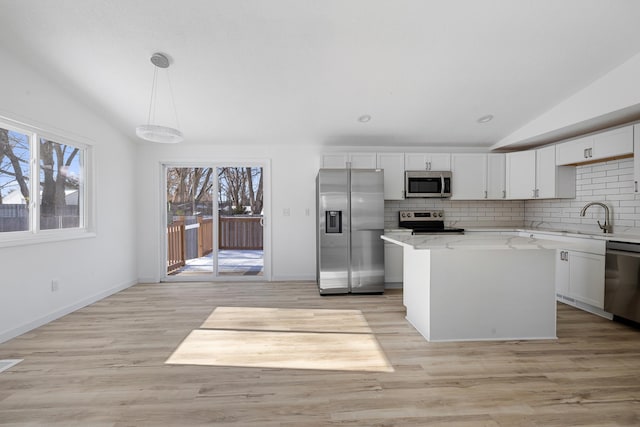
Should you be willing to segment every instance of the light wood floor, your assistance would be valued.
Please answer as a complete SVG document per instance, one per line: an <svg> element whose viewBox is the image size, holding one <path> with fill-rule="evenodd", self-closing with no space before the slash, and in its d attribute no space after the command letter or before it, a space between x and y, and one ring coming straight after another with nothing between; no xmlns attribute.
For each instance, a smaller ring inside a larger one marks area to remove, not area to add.
<svg viewBox="0 0 640 427"><path fill-rule="evenodd" d="M401 291L391 290L381 296L319 296L313 283L174 283L168 284L138 285L1 345L0 359L26 359L0 375L0 425L109 426L166 425L308 426L337 425L391 426L412 425L499 426L640 425L640 332L560 304L558 308L558 340L517 342L427 343L404 319ZM208 319L215 306L361 310L370 328L392 367L394 372L376 372L164 364L184 339Z"/></svg>

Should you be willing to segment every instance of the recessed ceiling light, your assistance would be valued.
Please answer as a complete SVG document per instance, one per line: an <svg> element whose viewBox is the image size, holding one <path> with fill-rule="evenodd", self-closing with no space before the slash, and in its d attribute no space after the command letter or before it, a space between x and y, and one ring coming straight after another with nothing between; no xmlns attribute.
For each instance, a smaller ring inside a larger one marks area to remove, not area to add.
<svg viewBox="0 0 640 427"><path fill-rule="evenodd" d="M358 118L357 120L362 123L365 123L370 121L372 117L369 115L363 115L359 117Z"/></svg>
<svg viewBox="0 0 640 427"><path fill-rule="evenodd" d="M484 116L483 116L478 119L477 120L478 123L487 123L491 121L494 117L493 115L489 114Z"/></svg>

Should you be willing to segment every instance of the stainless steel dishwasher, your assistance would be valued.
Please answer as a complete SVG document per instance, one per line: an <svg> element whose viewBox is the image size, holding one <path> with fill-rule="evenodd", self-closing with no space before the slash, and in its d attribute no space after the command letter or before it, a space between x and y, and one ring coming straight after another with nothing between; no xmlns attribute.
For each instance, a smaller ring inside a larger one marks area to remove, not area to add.
<svg viewBox="0 0 640 427"><path fill-rule="evenodd" d="M640 244L614 241L608 241L606 248L605 273L605 293L604 310L625 319L640 323Z"/></svg>

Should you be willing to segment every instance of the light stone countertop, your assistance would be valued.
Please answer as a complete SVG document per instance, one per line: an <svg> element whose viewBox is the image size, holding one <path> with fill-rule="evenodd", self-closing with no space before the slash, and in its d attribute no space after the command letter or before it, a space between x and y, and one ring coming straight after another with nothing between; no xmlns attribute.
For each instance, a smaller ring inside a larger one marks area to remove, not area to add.
<svg viewBox="0 0 640 427"><path fill-rule="evenodd" d="M549 234L549 239L553 239L553 236L560 236L571 237L594 240L610 240L633 243L640 243L640 234L628 233L595 233L576 230L560 230L551 228L535 227L492 226L469 226L464 228L466 232L474 232L493 233L508 232L515 233L519 232ZM385 234L409 234L412 232L407 229L385 229Z"/></svg>
<svg viewBox="0 0 640 427"><path fill-rule="evenodd" d="M506 250L565 249L571 249L567 243L552 240L531 238L488 233L465 235L445 235L441 234L431 235L412 235L406 232L389 232L380 237L386 241L419 250ZM577 243L575 249L579 249L580 245Z"/></svg>
<svg viewBox="0 0 640 427"><path fill-rule="evenodd" d="M561 230L550 228L536 228L524 227L520 228L508 227L467 227L464 231L475 232L516 232L541 233L559 236L574 237L586 239L603 240L612 240L633 243L640 243L640 235L631 233L594 233L577 230Z"/></svg>

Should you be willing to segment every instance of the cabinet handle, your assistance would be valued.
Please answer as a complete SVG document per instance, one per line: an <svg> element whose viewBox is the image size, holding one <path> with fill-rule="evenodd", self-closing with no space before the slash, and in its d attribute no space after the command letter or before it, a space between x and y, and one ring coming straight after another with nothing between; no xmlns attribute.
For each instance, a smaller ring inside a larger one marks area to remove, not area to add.
<svg viewBox="0 0 640 427"><path fill-rule="evenodd" d="M488 191L485 190L484 193L484 198L487 199L488 197Z"/></svg>
<svg viewBox="0 0 640 427"><path fill-rule="evenodd" d="M589 157L591 158L593 157L592 152L593 149L591 148L589 148Z"/></svg>
<svg viewBox="0 0 640 427"><path fill-rule="evenodd" d="M583 151L583 158L586 158L584 159L588 158L588 154L587 153L588 149L586 147Z"/></svg>
<svg viewBox="0 0 640 427"><path fill-rule="evenodd" d="M502 198L506 198L506 190L502 190Z"/></svg>
<svg viewBox="0 0 640 427"><path fill-rule="evenodd" d="M635 181L635 192L638 192L638 181Z"/></svg>

